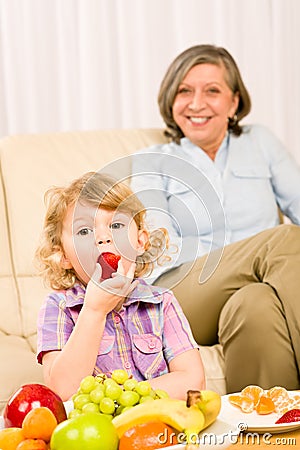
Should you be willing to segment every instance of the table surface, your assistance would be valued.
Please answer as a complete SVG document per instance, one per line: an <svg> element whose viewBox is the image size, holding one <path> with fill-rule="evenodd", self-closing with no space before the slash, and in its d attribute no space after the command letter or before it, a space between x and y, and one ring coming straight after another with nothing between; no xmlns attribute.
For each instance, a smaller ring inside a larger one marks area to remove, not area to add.
<svg viewBox="0 0 300 450"><path fill-rule="evenodd" d="M257 449L258 450L270 449L279 447L282 448L289 448L300 449L300 428L297 430L285 433L274 434L270 437L267 435L250 434L245 434L241 433L236 444L233 444L228 447L229 450L253 450Z"/></svg>

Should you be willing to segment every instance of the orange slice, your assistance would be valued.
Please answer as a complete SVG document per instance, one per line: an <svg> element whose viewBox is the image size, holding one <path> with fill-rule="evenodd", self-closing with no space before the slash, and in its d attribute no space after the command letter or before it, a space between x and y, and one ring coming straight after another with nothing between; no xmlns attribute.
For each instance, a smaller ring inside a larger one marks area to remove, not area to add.
<svg viewBox="0 0 300 450"><path fill-rule="evenodd" d="M254 403L254 407L256 407L258 405L260 398L264 393L264 391L260 386L254 385L248 385L241 391L241 395L244 395L252 399Z"/></svg>
<svg viewBox="0 0 300 450"><path fill-rule="evenodd" d="M290 399L288 392L286 389L280 386L274 386L274 387L268 390L267 392L267 396L271 398L273 401L275 405L279 404Z"/></svg>
<svg viewBox="0 0 300 450"><path fill-rule="evenodd" d="M271 398L275 406L275 411L280 413L285 412L291 408L293 404L294 403L292 398L290 398L288 391L284 388L280 386L275 386L267 391L266 395L270 398Z"/></svg>
<svg viewBox="0 0 300 450"><path fill-rule="evenodd" d="M262 395L259 399L258 403L255 408L258 414L263 415L269 414L275 411L275 405L272 399L269 397Z"/></svg>
<svg viewBox="0 0 300 450"><path fill-rule="evenodd" d="M281 415L292 409L300 409L300 394L290 396L288 391L283 387L279 386L275 386L266 391L258 385L247 385L240 393L229 395L228 399L231 404L240 408L244 413L250 413L255 410L259 414L269 414L275 412L281 414Z"/></svg>
<svg viewBox="0 0 300 450"><path fill-rule="evenodd" d="M235 394L237 395L229 395L229 398L228 396L229 401L232 405L237 406L244 412L247 413L251 413L254 409L254 402L250 397L243 395Z"/></svg>

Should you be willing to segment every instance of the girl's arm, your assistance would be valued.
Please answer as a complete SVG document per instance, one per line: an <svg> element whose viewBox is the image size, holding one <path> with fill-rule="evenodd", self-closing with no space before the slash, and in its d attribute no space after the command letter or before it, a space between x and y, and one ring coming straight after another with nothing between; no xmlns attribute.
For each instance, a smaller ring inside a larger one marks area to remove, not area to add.
<svg viewBox="0 0 300 450"><path fill-rule="evenodd" d="M170 372L159 377L149 380L153 389L164 389L172 398L176 398L186 400L188 390L202 390L206 389L204 368L200 354L199 349L193 349L186 351L172 359L169 365L169 370Z"/></svg>
<svg viewBox="0 0 300 450"><path fill-rule="evenodd" d="M45 384L55 391L65 401L69 399L76 391L82 378L93 373L106 319L106 315L102 313L98 313L89 308L84 305L78 317L77 321L68 341L61 351L52 351L45 354L42 361Z"/></svg>
<svg viewBox="0 0 300 450"><path fill-rule="evenodd" d="M100 344L105 326L107 314L119 304L136 286L136 282L132 282L135 264L128 272L126 277L120 274L100 284L104 287L92 281L88 282L84 303L73 330L67 342L61 351L52 351L45 354L43 358L43 366L45 383L52 389L60 395L63 400L68 400L78 388L81 380L86 376L92 374L95 366ZM97 276L93 279L100 279L97 272Z"/></svg>

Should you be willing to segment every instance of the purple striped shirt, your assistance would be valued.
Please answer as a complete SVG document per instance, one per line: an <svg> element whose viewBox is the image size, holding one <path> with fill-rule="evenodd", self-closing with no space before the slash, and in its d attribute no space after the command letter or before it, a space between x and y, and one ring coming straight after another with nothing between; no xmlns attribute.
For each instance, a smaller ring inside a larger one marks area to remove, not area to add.
<svg viewBox="0 0 300 450"><path fill-rule="evenodd" d="M143 380L157 377L168 372L168 365L175 356L198 346L194 339L188 322L178 302L171 291L147 284L144 280L139 279L139 284L127 299L119 311L112 310L107 316L104 332L100 344L94 374L111 372L115 369L124 369L138 380ZM49 351L61 350L69 339L83 304L85 293L85 287L80 283L76 283L73 288L57 291L49 294L40 310L38 318L38 333L37 356L38 362L42 363L43 354Z"/></svg>

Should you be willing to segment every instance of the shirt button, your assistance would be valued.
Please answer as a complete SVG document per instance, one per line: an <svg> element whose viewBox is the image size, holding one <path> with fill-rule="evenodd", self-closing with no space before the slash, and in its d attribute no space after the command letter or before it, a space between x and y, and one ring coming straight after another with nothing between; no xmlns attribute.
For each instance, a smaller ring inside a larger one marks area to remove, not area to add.
<svg viewBox="0 0 300 450"><path fill-rule="evenodd" d="M130 369L131 367L131 363L130 362L126 362L124 365L125 369Z"/></svg>
<svg viewBox="0 0 300 450"><path fill-rule="evenodd" d="M114 318L114 322L117 324L120 323L120 319L121 320L119 316L117 316Z"/></svg>
<svg viewBox="0 0 300 450"><path fill-rule="evenodd" d="M150 341L148 345L149 350L150 349L154 349L156 346L154 342L152 341Z"/></svg>

